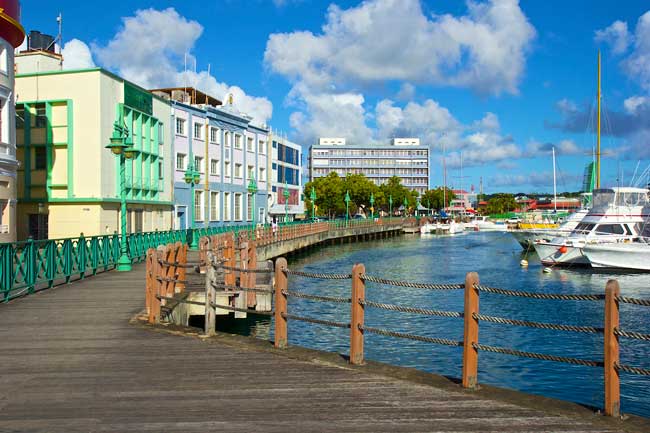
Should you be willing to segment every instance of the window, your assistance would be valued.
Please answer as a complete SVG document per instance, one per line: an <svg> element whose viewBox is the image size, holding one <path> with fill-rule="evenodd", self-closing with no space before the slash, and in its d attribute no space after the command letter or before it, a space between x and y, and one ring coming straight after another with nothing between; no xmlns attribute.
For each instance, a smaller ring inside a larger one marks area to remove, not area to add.
<svg viewBox="0 0 650 433"><path fill-rule="evenodd" d="M259 169L259 174L258 181L262 182L266 182L265 171L265 169L261 167Z"/></svg>
<svg viewBox="0 0 650 433"><path fill-rule="evenodd" d="M35 164L34 168L37 170L42 170L47 168L47 163L46 148L44 147L37 147L33 150L35 150Z"/></svg>
<svg viewBox="0 0 650 433"><path fill-rule="evenodd" d="M258 153L260 154L264 154L265 152L265 142L261 140L259 140L258 143Z"/></svg>
<svg viewBox="0 0 650 433"><path fill-rule="evenodd" d="M181 153L177 153L176 158L176 169L179 170L185 170L185 161L186 155Z"/></svg>
<svg viewBox="0 0 650 433"><path fill-rule="evenodd" d="M225 161L224 164L224 176L229 177L231 176L230 169L230 163L229 161Z"/></svg>
<svg viewBox="0 0 650 433"><path fill-rule="evenodd" d="M254 166L250 165L248 165L247 170L247 179L249 179L249 180L254 177Z"/></svg>
<svg viewBox="0 0 650 433"><path fill-rule="evenodd" d="M235 201L234 205L235 219L237 221L241 221L242 219L242 194L240 193L235 193Z"/></svg>
<svg viewBox="0 0 650 433"><path fill-rule="evenodd" d="M34 106L35 110L33 121L33 126L36 128L43 128L47 127L47 120L46 109L44 104L39 104Z"/></svg>
<svg viewBox="0 0 650 433"><path fill-rule="evenodd" d="M180 118L176 118L176 134L179 135L185 135L185 119Z"/></svg>
<svg viewBox="0 0 650 433"><path fill-rule="evenodd" d="M252 221L253 217L253 198L252 194L247 194L247 221Z"/></svg>
<svg viewBox="0 0 650 433"><path fill-rule="evenodd" d="M199 156L195 156L194 159L194 169L201 173L204 173L204 169L202 161L203 161L203 158Z"/></svg>
<svg viewBox="0 0 650 433"><path fill-rule="evenodd" d="M229 208L230 202L230 193L226 192L224 192L223 211L223 220L228 222L231 218L230 217L230 206Z"/></svg>
<svg viewBox="0 0 650 433"><path fill-rule="evenodd" d="M198 123L194 123L194 133L193 137L196 139L201 140L202 138L202 124Z"/></svg>
<svg viewBox="0 0 650 433"><path fill-rule="evenodd" d="M228 147L231 145L231 133L228 131L227 130L224 134L224 144L227 148Z"/></svg>
<svg viewBox="0 0 650 433"><path fill-rule="evenodd" d="M210 194L210 220L212 221L216 221L218 220L219 198L219 192L211 191Z"/></svg>
<svg viewBox="0 0 650 433"><path fill-rule="evenodd" d="M238 134L235 134L235 142L234 146L236 149L240 149L242 148L242 144L241 140L242 136Z"/></svg>
<svg viewBox="0 0 650 433"><path fill-rule="evenodd" d="M600 224L596 229L596 234L614 234L621 235L625 233L625 231L621 225L619 224Z"/></svg>
<svg viewBox="0 0 650 433"><path fill-rule="evenodd" d="M234 177L239 178L243 177L242 176L242 164L240 164L236 163L235 166Z"/></svg>
<svg viewBox="0 0 650 433"><path fill-rule="evenodd" d="M163 180L163 172L164 168L163 166L163 162L159 160L158 163L158 178L159 180Z"/></svg>
<svg viewBox="0 0 650 433"><path fill-rule="evenodd" d="M213 175L218 175L219 173L219 161L214 159L211 159L210 164L210 174Z"/></svg>
<svg viewBox="0 0 650 433"><path fill-rule="evenodd" d="M203 203L203 191L199 190L195 190L194 192L195 196L194 209L194 217L195 221L202 221L204 220L203 211L204 208Z"/></svg>
<svg viewBox="0 0 650 433"><path fill-rule="evenodd" d="M219 129L215 127L211 127L210 130L210 142L213 143L219 143L218 136Z"/></svg>
<svg viewBox="0 0 650 433"><path fill-rule="evenodd" d="M254 152L254 147L253 138L251 137L247 137L247 151L252 152Z"/></svg>

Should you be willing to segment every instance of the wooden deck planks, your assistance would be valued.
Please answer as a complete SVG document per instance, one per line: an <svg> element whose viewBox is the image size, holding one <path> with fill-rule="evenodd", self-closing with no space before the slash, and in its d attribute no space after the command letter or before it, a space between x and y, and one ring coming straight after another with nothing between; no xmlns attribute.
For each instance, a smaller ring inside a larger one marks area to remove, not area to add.
<svg viewBox="0 0 650 433"><path fill-rule="evenodd" d="M125 432L155 431L176 432L241 431L295 432L312 431L396 432L403 431L460 432L602 432L623 430L582 417L560 416L457 390L443 389L324 363L306 362L257 350L159 332L132 325L128 321L144 306L144 267L138 264L131 273L108 272L90 279L47 291L0 306L0 431Z"/></svg>

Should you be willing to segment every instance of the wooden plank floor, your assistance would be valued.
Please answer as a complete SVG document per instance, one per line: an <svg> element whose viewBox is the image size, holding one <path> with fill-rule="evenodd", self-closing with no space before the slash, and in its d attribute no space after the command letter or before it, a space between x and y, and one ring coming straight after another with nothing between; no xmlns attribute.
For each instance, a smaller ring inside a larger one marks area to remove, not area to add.
<svg viewBox="0 0 650 433"><path fill-rule="evenodd" d="M128 322L143 307L144 267L139 265L130 273L111 272L24 298L0 306L0 432L188 432L233 431L303 432L310 431L390 432L405 431L458 432L595 432L622 431L624 423L603 422L602 417L553 414L449 387L436 387L325 362L310 362L247 347L158 332Z"/></svg>

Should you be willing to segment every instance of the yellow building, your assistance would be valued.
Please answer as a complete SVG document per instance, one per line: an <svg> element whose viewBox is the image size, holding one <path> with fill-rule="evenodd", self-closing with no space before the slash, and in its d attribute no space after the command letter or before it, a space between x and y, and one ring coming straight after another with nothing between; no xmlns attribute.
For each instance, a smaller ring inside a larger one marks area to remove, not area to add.
<svg viewBox="0 0 650 433"><path fill-rule="evenodd" d="M126 183L129 232L168 230L172 227L171 137L169 125L170 103L103 69L35 71L26 63L21 65L21 53L16 58L17 158L20 162L18 177L17 231L19 241L31 235L35 239L100 235L119 231L120 186L119 159L106 148L116 120L128 128L134 147L140 151L137 157L126 162ZM42 53L46 57L53 57L54 53Z"/></svg>

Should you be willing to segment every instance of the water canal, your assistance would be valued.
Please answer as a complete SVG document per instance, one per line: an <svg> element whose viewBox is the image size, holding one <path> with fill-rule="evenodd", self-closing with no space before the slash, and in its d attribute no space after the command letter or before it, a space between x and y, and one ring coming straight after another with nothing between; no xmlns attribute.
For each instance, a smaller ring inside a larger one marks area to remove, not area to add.
<svg viewBox="0 0 650 433"><path fill-rule="evenodd" d="M405 281L461 283L469 270L479 272L481 284L502 288L552 293L602 294L608 278L618 278L624 296L650 298L650 276L646 274L618 274L598 273L585 269L555 269L550 273L543 273L539 259L532 253L526 255L508 233L468 233L460 236L404 236L391 239L322 247L289 261L290 269L314 272L349 273L354 262L365 263L367 274ZM562 399L599 407L603 405L603 378L602 369L481 352L479 356L479 382ZM603 335L544 330L480 322L480 343L535 352L602 361ZM507 297L486 293L481 295L480 308L482 314L534 321L603 327L603 302L538 300ZM461 376L462 349L378 335L367 334L365 340L366 358L454 377ZM425 336L440 337L461 341L463 337L463 319L425 316L366 308L366 325ZM462 290L440 291L402 288L367 283L366 298L373 301L452 311L463 311L463 294ZM289 344L342 353L348 353L349 330L289 321ZM650 417L650 378L621 373L622 412ZM349 321L349 304L330 304L290 298L288 310L293 314L343 322ZM317 280L289 276L289 289L313 294L350 297L350 280ZM648 368L650 356L650 344L621 338L621 363ZM621 328L645 333L650 326L650 313L647 308L625 304L621 306ZM272 337L272 324L264 318L239 322L226 330L244 333L267 339ZM525 257L529 260L529 268L520 268L519 261Z"/></svg>

